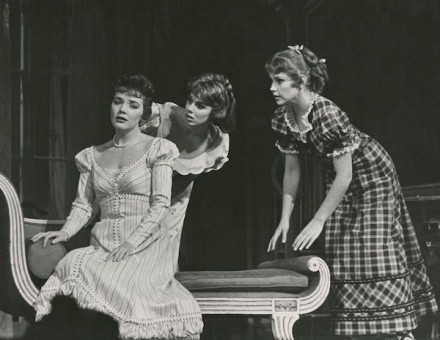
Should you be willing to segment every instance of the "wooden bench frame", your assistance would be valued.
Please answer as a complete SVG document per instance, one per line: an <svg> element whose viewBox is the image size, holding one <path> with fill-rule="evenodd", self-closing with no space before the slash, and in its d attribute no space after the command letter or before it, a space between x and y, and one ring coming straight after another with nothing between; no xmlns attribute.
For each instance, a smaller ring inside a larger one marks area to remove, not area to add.
<svg viewBox="0 0 440 340"><path fill-rule="evenodd" d="M323 304L329 292L330 284L330 273L326 264L321 258L314 256L307 256L294 259L292 265L288 268L284 267L280 268L293 270L305 274L309 277L309 287L298 294L267 292L193 292L203 314L244 315L270 315L272 319L272 330L275 340L293 340L293 326L300 316L307 314L315 310ZM2 268L3 282L0 292L0 309L11 314L32 317L34 312L32 307L39 291L31 279L26 261L25 240L25 226L38 232L48 229L56 229L63 225L64 220L45 220L24 218L18 196L12 184L7 177L0 173L0 193L7 206L2 208L7 210L6 215L4 210L0 212L0 220L2 243L1 247L2 265L9 264L11 268ZM4 237L9 235L9 252L5 252L6 243ZM9 224L9 230L4 230L4 224ZM276 267L277 261L273 261Z"/></svg>

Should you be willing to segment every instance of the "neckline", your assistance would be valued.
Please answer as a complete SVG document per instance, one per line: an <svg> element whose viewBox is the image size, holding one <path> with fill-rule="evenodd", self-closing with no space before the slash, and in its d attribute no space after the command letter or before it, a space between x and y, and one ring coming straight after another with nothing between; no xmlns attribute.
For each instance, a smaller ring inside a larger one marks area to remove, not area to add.
<svg viewBox="0 0 440 340"><path fill-rule="evenodd" d="M91 147L92 160L96 167L103 175L107 180L113 184L122 179L125 175L127 173L141 164L144 159L150 151L152 147L156 142L160 138L154 137L147 149L137 160L127 165L120 168L116 177L111 176L110 173L97 162L95 153L96 145Z"/></svg>
<svg viewBox="0 0 440 340"><path fill-rule="evenodd" d="M125 143L126 144L121 144L117 143L115 139L116 139L116 134L114 135L112 140L113 144L113 146L117 148L117 149L121 149L127 146L132 144L137 140L141 133L141 131L139 130L135 138L130 141Z"/></svg>
<svg viewBox="0 0 440 340"><path fill-rule="evenodd" d="M307 143L307 133L313 129L313 127L308 118L319 96L319 95L314 93L313 98L309 104L306 112L301 118L301 123L306 127L302 130L300 129L299 124L296 119L295 112L293 108L289 105L284 105L284 119L291 132L298 134L300 142Z"/></svg>

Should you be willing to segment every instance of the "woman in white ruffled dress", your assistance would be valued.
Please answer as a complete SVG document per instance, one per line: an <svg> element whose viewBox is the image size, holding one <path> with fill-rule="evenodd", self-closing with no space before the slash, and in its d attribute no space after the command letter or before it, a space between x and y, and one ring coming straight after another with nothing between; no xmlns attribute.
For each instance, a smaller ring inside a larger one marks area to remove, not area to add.
<svg viewBox="0 0 440 340"><path fill-rule="evenodd" d="M69 239L85 225L90 217L94 201L100 205L101 217L91 231L91 246L73 250L60 261L53 274L42 288L35 305L37 321L51 312L53 298L58 295L69 296L82 308L103 313L118 321L119 337L126 339L199 339L203 326L200 310L194 298L174 277L177 267L181 231L194 178L200 173L219 169L227 160L229 145L229 136L221 131L232 127L235 100L228 80L221 75L207 74L193 79L189 84L189 96L185 110L171 104L151 104L152 89L145 85L139 85L133 76L120 79L116 84L111 110L112 125L116 128L113 140L97 147L93 146L83 150L74 158L81 174L78 187L78 194L66 223L59 232L40 233L32 239L55 243ZM151 107L154 113L146 125L140 126L141 117L145 120L144 106ZM154 126L155 137L140 133L142 128ZM170 204L172 178L173 199Z"/></svg>

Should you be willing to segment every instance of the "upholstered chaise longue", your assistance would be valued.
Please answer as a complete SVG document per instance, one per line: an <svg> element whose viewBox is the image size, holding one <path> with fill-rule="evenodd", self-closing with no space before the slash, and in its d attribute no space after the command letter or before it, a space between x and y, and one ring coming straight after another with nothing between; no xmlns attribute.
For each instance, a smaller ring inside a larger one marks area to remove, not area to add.
<svg viewBox="0 0 440 340"><path fill-rule="evenodd" d="M199 304L203 314L269 315L272 319L272 329L275 339L293 339L293 325L300 316L310 313L322 305L328 294L330 285L330 274L326 263L317 256L303 256L301 257L270 261L260 264L257 269L238 271L178 272L176 277L195 297ZM32 321L34 314L33 305L38 293L38 289L53 269L56 263L64 254L65 250L76 246L70 244L51 246L45 248L47 260L35 259L35 245L29 248L29 238L38 231L55 230L62 225L63 221L40 220L24 218L19 200L15 190L8 178L0 173L0 285L0 310L13 315L28 317Z"/></svg>

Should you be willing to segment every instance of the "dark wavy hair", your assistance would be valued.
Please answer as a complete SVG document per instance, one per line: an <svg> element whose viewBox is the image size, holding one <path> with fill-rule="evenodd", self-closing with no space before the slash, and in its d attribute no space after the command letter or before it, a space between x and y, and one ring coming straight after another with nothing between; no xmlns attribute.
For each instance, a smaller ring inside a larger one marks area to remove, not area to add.
<svg viewBox="0 0 440 340"><path fill-rule="evenodd" d="M288 49L276 53L267 61L265 66L266 70L269 74L274 74L285 73L293 80L293 86L298 86L301 82L301 76L307 76L307 82L305 86L312 91L318 93L322 93L329 80L325 60L318 58L315 53L306 47L301 48L303 49Z"/></svg>
<svg viewBox="0 0 440 340"><path fill-rule="evenodd" d="M192 95L196 97L204 104L212 107L212 122L220 128L224 132L231 132L235 127L235 109L236 103L232 86L228 78L222 74L212 73L205 73L194 77L187 83L187 90L188 96Z"/></svg>
<svg viewBox="0 0 440 340"><path fill-rule="evenodd" d="M141 74L123 74L114 81L113 86L114 93L118 92L127 94L131 96L137 97L143 99L143 111L142 120L146 120L150 117L151 113L151 106L153 101L154 91L153 85L150 79L145 76Z"/></svg>

